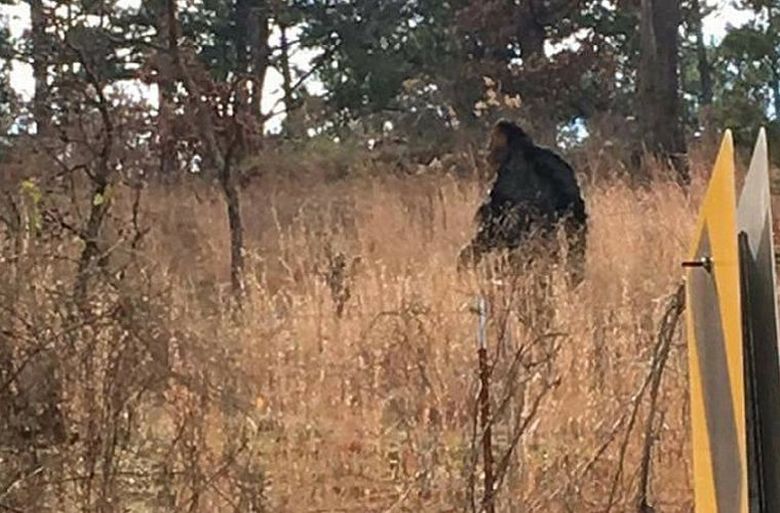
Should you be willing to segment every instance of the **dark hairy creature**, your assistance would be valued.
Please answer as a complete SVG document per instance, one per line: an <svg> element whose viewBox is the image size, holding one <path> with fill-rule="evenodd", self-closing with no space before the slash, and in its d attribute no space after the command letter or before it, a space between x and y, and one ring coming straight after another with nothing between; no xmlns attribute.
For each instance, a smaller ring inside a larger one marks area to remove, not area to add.
<svg viewBox="0 0 780 513"><path fill-rule="evenodd" d="M485 254L495 250L510 250L513 254L538 242L556 257L560 248L556 243L557 229L562 225L566 236L569 270L575 282L581 281L586 245L587 219L584 202L572 167L552 150L536 145L528 134L519 126L511 121L501 120L493 128L490 139L487 160L497 173L488 196L476 213L477 232L471 242L460 252L459 267L478 263Z"/></svg>

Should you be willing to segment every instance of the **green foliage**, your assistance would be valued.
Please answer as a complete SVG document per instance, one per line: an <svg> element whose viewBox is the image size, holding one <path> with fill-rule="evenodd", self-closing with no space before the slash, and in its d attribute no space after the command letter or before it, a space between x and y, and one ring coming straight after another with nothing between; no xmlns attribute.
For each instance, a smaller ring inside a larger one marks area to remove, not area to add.
<svg viewBox="0 0 780 513"><path fill-rule="evenodd" d="M265 64L281 69L282 53L278 45L279 27L286 26L291 55L304 49L313 52L312 71L292 58L290 78L294 84L310 74L323 85L322 97L306 90L290 88L287 107L299 107L295 132L345 137L356 134L367 139L401 135L426 155L456 139L454 128L481 129L497 115L511 115L529 123L530 130L550 129L561 135L561 127L575 127L570 134L579 134L592 118L636 116L636 78L639 61L639 3L635 0L588 2L525 0L514 2L466 0L193 0L179 10L182 49L194 52L217 86L231 83L218 91L230 91L240 77L261 80ZM733 127L738 141L749 141L760 125L775 126L780 112L780 0L738 0L735 5L755 13L755 21L729 30L722 42L707 41L701 36L700 21L720 5L707 0L681 0L683 23L680 50L680 71L686 129L692 134L700 129L702 104L712 101L712 115L718 127ZM80 0L68 3L67 11L62 0L42 0L49 22L44 50L48 55L51 90L48 97L54 117L60 110L74 112L83 98L74 93L74 85L85 82L85 68L74 64L85 60L100 82L106 84L167 66L164 0L145 0L132 9L114 0ZM13 58L31 62L35 59L30 33L13 42L7 27L0 27L0 130L6 131L17 115L17 99L8 85L9 61ZM493 80L501 97L518 98L517 103L475 113L485 94L485 76ZM702 43L712 77L712 94L706 94L702 82ZM258 49L260 26L269 21L274 33L268 48ZM168 90L174 106L182 94L171 83ZM13 5L21 0L0 0L0 5ZM266 64L255 58L267 50Z"/></svg>
<svg viewBox="0 0 780 513"><path fill-rule="evenodd" d="M305 20L302 30L302 44L306 47L319 49L323 55L316 60L319 67L318 75L326 87L329 106L342 124L363 115L400 108L399 97L404 91L404 83L413 79L436 83L444 64L450 62L457 53L450 28L454 13L451 3L428 0L417 1L395 0L380 0L333 2L321 0L300 0L296 5Z"/></svg>
<svg viewBox="0 0 780 513"><path fill-rule="evenodd" d="M780 32L780 2L763 0L743 3L756 10L756 20L744 26L730 30L717 49L715 62L716 78L716 96L715 111L719 125L733 128L737 142L747 145L751 144L760 125L769 126L771 133L780 113Z"/></svg>
<svg viewBox="0 0 780 513"><path fill-rule="evenodd" d="M565 2L535 2L529 11L529 2L509 3L464 0L445 2L426 0L383 0L330 2L323 0L298 0L296 6L302 16L302 46L320 51L315 61L318 78L323 82L333 130L340 134L357 119L361 128L370 134L381 133L390 125L401 135L408 135L413 144L446 140L453 126L482 126L494 116L503 114L520 115L551 126L568 124L628 101L617 101L618 94L629 97L631 89L623 83L631 80L633 56L621 57L633 52L636 15L611 3L584 2L577 7ZM504 95L519 96L519 112L510 113L512 107L478 118L474 105L484 97L484 77L491 77ZM531 53L540 46L556 48L542 63L531 63ZM542 41L527 37L529 22L541 35Z"/></svg>
<svg viewBox="0 0 780 513"><path fill-rule="evenodd" d="M779 130L778 115L780 111L780 36L777 30L780 26L780 3L776 0L737 1L736 7L753 11L753 20L742 26L730 27L720 42L704 40L704 49L712 78L712 120L717 129L732 128L737 145L751 148L760 126L766 126L770 137ZM700 130L701 120L698 115L703 105L703 96L699 57L696 36L695 14L690 1L682 3L685 23L685 34L681 47L681 75L686 125L690 131ZM700 15L705 16L715 11L715 5L702 2Z"/></svg>
<svg viewBox="0 0 780 513"><path fill-rule="evenodd" d="M226 80L229 74L237 69L237 51L235 37L237 29L236 20L234 13L236 1L228 0L202 0L197 2L197 8L184 10L180 14L182 31L188 39L196 44L199 50L199 56L216 80Z"/></svg>

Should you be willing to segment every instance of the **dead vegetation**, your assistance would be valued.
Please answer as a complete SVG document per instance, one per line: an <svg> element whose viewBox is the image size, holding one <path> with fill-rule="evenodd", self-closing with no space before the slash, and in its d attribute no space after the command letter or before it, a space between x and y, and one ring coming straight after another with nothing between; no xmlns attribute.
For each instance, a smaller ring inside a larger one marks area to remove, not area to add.
<svg viewBox="0 0 780 513"><path fill-rule="evenodd" d="M438 173L409 176L366 174L323 180L315 176L274 178L270 171L241 189L245 253L245 298L239 310L230 299L230 235L221 191L196 176L173 185L117 180L110 197L79 193L87 187L36 178L32 161L5 165L0 286L0 511L376 512L427 511L572 512L637 511L649 504L666 513L691 511L686 357L674 297L706 165L696 171L691 195L662 177L641 188L607 176L609 164L594 157L585 190L591 222L585 283L569 291L556 269L543 290L533 269L512 276L456 275L454 258L471 231L471 215L482 191L477 180ZM488 301L486 336L491 403L487 424L479 423L475 298L480 295ZM102 200L108 202L98 250L83 269L83 226ZM491 426L493 491L485 502L484 426Z"/></svg>

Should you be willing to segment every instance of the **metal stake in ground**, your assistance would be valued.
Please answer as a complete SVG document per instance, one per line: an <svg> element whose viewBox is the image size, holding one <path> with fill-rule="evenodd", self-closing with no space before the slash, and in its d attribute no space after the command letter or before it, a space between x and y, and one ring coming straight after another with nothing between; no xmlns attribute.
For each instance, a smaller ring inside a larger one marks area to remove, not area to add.
<svg viewBox="0 0 780 513"><path fill-rule="evenodd" d="M480 388L479 398L480 418L480 424L482 436L484 474L483 512L488 513L495 513L494 496L494 483L492 441L492 421L490 417L490 369L488 364L486 334L487 313L486 302L484 298L480 296L477 301L479 315L477 335Z"/></svg>

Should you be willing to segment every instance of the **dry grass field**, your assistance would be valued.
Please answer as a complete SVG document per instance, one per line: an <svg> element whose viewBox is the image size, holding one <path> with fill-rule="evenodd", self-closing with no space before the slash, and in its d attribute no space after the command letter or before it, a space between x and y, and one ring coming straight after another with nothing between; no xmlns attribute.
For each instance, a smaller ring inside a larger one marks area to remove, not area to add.
<svg viewBox="0 0 780 513"><path fill-rule="evenodd" d="M197 180L174 186L148 185L142 192L136 221L146 235L133 245L130 189L117 191L105 237L111 250L91 287L89 313L74 308L69 298L79 246L62 227L55 229L44 220L41 233L3 231L3 269L0 287L5 358L16 374L0 381L0 401L15 405L0 424L8 434L0 447L0 511L246 512L427 512L482 511L483 484L482 433L477 417L478 374L476 296L487 299L496 512L634 512L643 496L663 513L692 512L686 354L680 323L674 326L662 374L654 373L662 324L682 275L681 269L708 167L698 165L690 192L661 177L641 188L607 176L607 164L595 162L584 186L590 223L585 281L571 291L558 270L543 264L514 273L455 273L456 254L471 234L471 216L484 190L478 180L444 175L267 178L249 183L241 193L247 253L246 301L239 310L229 300L229 233L220 191ZM44 204L76 205L61 198L32 199L18 192L28 222ZM28 426L58 418L55 436ZM543 290L537 285L542 272L552 275L551 285Z"/></svg>

